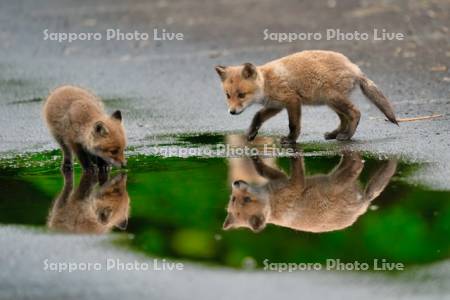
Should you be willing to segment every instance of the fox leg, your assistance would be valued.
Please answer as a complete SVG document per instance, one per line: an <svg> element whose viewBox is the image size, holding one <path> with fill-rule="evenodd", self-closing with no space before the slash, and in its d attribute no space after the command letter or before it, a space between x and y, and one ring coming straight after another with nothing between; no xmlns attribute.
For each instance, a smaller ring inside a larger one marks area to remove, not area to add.
<svg viewBox="0 0 450 300"><path fill-rule="evenodd" d="M96 163L98 168L100 172L107 172L108 170L109 164L103 159L97 156L96 159Z"/></svg>
<svg viewBox="0 0 450 300"><path fill-rule="evenodd" d="M342 115L347 121L347 126L340 132L336 135L336 139L341 141L350 140L354 134L359 123L361 114L357 108L346 98L338 98L332 102L331 106L337 113Z"/></svg>
<svg viewBox="0 0 450 300"><path fill-rule="evenodd" d="M91 161L93 163L98 166L99 172L106 172L108 171L108 167L109 165L105 160L98 156L92 154L88 154Z"/></svg>
<svg viewBox="0 0 450 300"><path fill-rule="evenodd" d="M347 129L348 125L348 121L344 115L338 112L336 112L340 120L340 125L334 130L330 132L326 132L324 136L326 140L336 139L337 135L342 132L345 132Z"/></svg>
<svg viewBox="0 0 450 300"><path fill-rule="evenodd" d="M280 112L283 108L263 108L256 113L246 134L247 136L247 140L250 141L254 140L259 130L263 123Z"/></svg>
<svg viewBox="0 0 450 300"><path fill-rule="evenodd" d="M56 201L54 207L61 207L65 205L70 195L73 190L73 172L66 172L63 174L64 182L63 189Z"/></svg>
<svg viewBox="0 0 450 300"><path fill-rule="evenodd" d="M97 182L97 177L92 173L90 172L86 172L82 174L79 185L75 191L74 190L74 195L76 199L87 199L87 198L91 193L93 189L93 188Z"/></svg>
<svg viewBox="0 0 450 300"><path fill-rule="evenodd" d="M267 165L258 157L252 157L252 160L255 168L258 174L263 177L269 179L282 179L288 177L282 171L278 170Z"/></svg>
<svg viewBox="0 0 450 300"><path fill-rule="evenodd" d="M291 158L291 177L290 179L291 183L302 188L305 186L305 174L304 161L303 156L295 156Z"/></svg>
<svg viewBox="0 0 450 300"><path fill-rule="evenodd" d="M61 148L63 156L63 162L61 168L62 172L64 173L72 171L73 168L72 163L72 153L70 149L67 145L63 140L62 138L56 138L57 141Z"/></svg>
<svg viewBox="0 0 450 300"><path fill-rule="evenodd" d="M363 162L360 154L356 152L344 152L343 156L340 162L336 168L332 171L331 171L329 175L334 186L338 189L344 189L354 184L360 175L364 167L364 163Z"/></svg>
<svg viewBox="0 0 450 300"><path fill-rule="evenodd" d="M298 138L300 134L301 126L301 106L299 102L300 101L296 101L292 103L290 103L287 107L287 109L289 121L289 132L288 136L282 138L281 141L282 144L291 144L295 143Z"/></svg>
<svg viewBox="0 0 450 300"><path fill-rule="evenodd" d="M91 162L93 162L96 166L97 164L98 172L98 180L100 184L102 184L106 182L108 178L109 166L109 165L105 160L100 157L95 155L89 154Z"/></svg>
<svg viewBox="0 0 450 300"><path fill-rule="evenodd" d="M74 142L73 147L74 151L82 167L85 171L92 170L93 166L89 153L85 150L81 144L75 143Z"/></svg>

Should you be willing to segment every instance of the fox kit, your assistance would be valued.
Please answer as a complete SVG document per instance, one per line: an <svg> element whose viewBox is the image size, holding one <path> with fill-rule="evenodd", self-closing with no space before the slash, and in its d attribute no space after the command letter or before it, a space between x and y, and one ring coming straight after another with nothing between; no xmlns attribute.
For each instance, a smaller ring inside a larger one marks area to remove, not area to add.
<svg viewBox="0 0 450 300"><path fill-rule="evenodd" d="M64 186L61 193L54 203L50 212L47 223L49 228L74 233L93 233L98 234L107 232L114 226L122 230L126 229L129 211L129 197L126 188L126 174L120 174L105 182L96 188L98 180L93 172L86 172L82 175L79 186L73 191L73 172L66 172L64 175Z"/></svg>
<svg viewBox="0 0 450 300"><path fill-rule="evenodd" d="M269 181L263 185L255 185L242 180L235 180L232 184L232 195L227 207L228 214L223 225L224 229L247 227L255 232L259 232L269 223L302 231L315 232L323 232L343 229L353 224L360 215L364 214L370 204L385 188L394 174L397 164L395 160L388 161L381 166L372 177L364 191L359 186L357 180L363 168L363 162L358 153L345 153L338 166L327 175L305 177L302 157L291 158L291 177L289 178L280 170L267 166L258 158L253 158L254 167L259 174Z"/></svg>
<svg viewBox="0 0 450 300"><path fill-rule="evenodd" d="M370 79L366 77L358 67L342 54L330 51L302 51L270 62L258 67L248 62L239 66L216 66L216 71L220 77L224 91L226 95L230 114L235 115L239 114L252 104L257 103L262 104L263 108L256 113L247 132L247 137L249 141L253 140L264 122L277 114L283 109L287 108L289 123L289 136L282 138L282 143L294 143L300 134L301 112L301 105L327 105L336 112L340 120L340 125L334 130L325 134L325 139L349 140L354 134L360 119L360 113L348 97L358 83L364 95L382 111L391 122L397 124L396 117L389 101Z"/></svg>
<svg viewBox="0 0 450 300"><path fill-rule="evenodd" d="M63 86L54 90L48 97L44 106L44 117L50 131L62 149L63 155L63 170L70 170L72 167L72 153L75 153L80 163L84 169L90 169L94 163L101 169L105 169L110 164L117 166L125 166L126 162L124 155L124 150L126 146L126 137L122 121L122 116L119 110L115 111L110 117L104 111L102 102L95 96L86 90L73 86Z"/></svg>

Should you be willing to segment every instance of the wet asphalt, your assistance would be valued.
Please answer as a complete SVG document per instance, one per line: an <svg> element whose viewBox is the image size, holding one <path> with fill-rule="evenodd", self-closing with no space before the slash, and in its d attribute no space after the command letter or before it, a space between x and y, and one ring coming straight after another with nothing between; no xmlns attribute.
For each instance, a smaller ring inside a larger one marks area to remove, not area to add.
<svg viewBox="0 0 450 300"><path fill-rule="evenodd" d="M163 270L163 261L159 259L157 268L154 260L141 255L131 254L122 249L110 246L112 236L87 236L55 234L51 235L10 226L0 227L1 257L10 257L1 261L2 269L0 273L0 299L7 299L198 299L292 299L306 296L312 299L443 299L449 293L448 280L449 262L442 262L420 268L411 268L406 272L396 275L387 276L376 272L371 273L344 271L304 271L279 273L274 271L236 271L232 269L207 268L184 262L182 270L174 271ZM57 263L73 263L72 272L58 272ZM154 271L137 270L143 263L159 269ZM131 263L137 271L124 271L125 263ZM91 272L81 271L91 262ZM14 243L15 248L3 247L4 243Z"/></svg>
<svg viewBox="0 0 450 300"><path fill-rule="evenodd" d="M195 1L157 2L135 1L26 1L2 2L0 13L0 48L2 54L0 58L0 128L0 154L56 148L45 127L40 112L43 100L54 87L69 83L86 87L105 99L107 110L122 109L131 146L145 146L149 140L156 142L160 135L184 133L243 132L250 123L255 107L238 116L229 116L214 66L218 64L238 64L248 61L259 64L293 52L309 49L324 49L342 52L358 65L388 96L400 118L442 114L439 119L401 124L399 128L384 121L383 115L357 91L353 98L362 112L362 120L353 141L344 146L377 153L397 154L412 160L433 162L433 172L421 172L418 179L439 188L450 188L448 179L450 151L450 87L448 65L450 54L450 4L446 1L402 1L375 3L370 1L320 2L284 1L282 6L270 1L223 1L200 3ZM308 107L303 110L302 133L298 143L320 142L334 147L335 142L324 142L323 133L336 127L338 120L334 113L324 107ZM322 38L280 43L266 38L264 33L286 32L319 33ZM102 33L102 40L63 42L47 39L45 33ZM287 133L287 113L283 113L266 123L260 133L281 136ZM117 34L108 41L106 33L109 29L126 33L149 33L149 40L129 41ZM346 33L366 33L369 38L365 40L326 38L329 29ZM374 40L374 30L404 34L404 40ZM160 38L163 31L183 34L183 40L152 40L155 28Z"/></svg>

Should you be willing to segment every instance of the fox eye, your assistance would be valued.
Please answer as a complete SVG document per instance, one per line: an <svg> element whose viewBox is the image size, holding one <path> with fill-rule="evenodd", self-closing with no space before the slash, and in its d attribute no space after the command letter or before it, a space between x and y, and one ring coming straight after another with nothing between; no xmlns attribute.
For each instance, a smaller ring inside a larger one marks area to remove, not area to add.
<svg viewBox="0 0 450 300"><path fill-rule="evenodd" d="M226 93L227 98L230 99L230 94L228 93Z"/></svg>
<svg viewBox="0 0 450 300"><path fill-rule="evenodd" d="M101 223L106 224L108 221L112 213L112 209L110 208L103 208L98 211L98 216L100 220Z"/></svg>
<svg viewBox="0 0 450 300"><path fill-rule="evenodd" d="M248 203L251 202L251 198L247 196L248 197L244 197L244 199L243 197L244 203Z"/></svg>
<svg viewBox="0 0 450 300"><path fill-rule="evenodd" d="M119 149L115 149L113 150L112 150L109 152L113 155L117 155L119 153Z"/></svg>
<svg viewBox="0 0 450 300"><path fill-rule="evenodd" d="M239 92L238 97L242 99L243 98L245 98L246 94L244 93L240 93Z"/></svg>
<svg viewBox="0 0 450 300"><path fill-rule="evenodd" d="M234 195L232 198L232 202L235 202L236 198Z"/></svg>

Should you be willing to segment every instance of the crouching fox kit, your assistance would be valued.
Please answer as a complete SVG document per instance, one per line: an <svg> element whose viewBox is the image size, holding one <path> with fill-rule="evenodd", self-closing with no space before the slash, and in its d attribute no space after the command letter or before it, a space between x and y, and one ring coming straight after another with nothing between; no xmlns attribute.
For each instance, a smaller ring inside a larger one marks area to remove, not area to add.
<svg viewBox="0 0 450 300"><path fill-rule="evenodd" d="M129 211L129 204L130 200L126 188L126 174L119 174L104 182L99 182L94 172L87 172L83 173L78 187L73 189L73 172L66 172L64 175L64 186L62 191L53 204L49 215L47 224L50 229L73 233L90 233L99 234L109 232L113 226L123 230L127 227Z"/></svg>
<svg viewBox="0 0 450 300"><path fill-rule="evenodd" d="M334 130L325 134L325 139L350 140L354 134L360 119L360 112L350 100L349 97L355 86L359 85L364 95L382 111L391 122L397 124L396 117L389 101L370 79L365 76L357 65L353 64L348 58L337 52L315 50L317 51L303 51L281 58L259 66L248 63L238 66L216 66L216 71L220 77L224 91L226 95L230 114L238 115L253 103L263 104L263 108L256 113L247 132L247 137L249 141L254 139L263 123L286 107L289 121L289 136L282 138L282 143L294 143L300 135L301 111L301 105L328 105L338 116L341 124Z"/></svg>
<svg viewBox="0 0 450 300"><path fill-rule="evenodd" d="M382 164L372 176L364 190L358 185L358 178L364 166L363 161L358 153L345 153L338 166L328 174L305 177L303 159L299 157L291 158L291 176L289 177L279 170L268 166L259 158L253 158L254 167L259 174L268 180L264 185L257 185L241 180L235 180L232 184L232 193L227 209L228 214L223 225L224 229L246 227L258 233L269 223L302 231L315 232L324 232L342 229L352 225L360 215L364 214L370 204L385 188L396 171L397 160L390 160Z"/></svg>
<svg viewBox="0 0 450 300"><path fill-rule="evenodd" d="M124 150L126 146L126 137L123 125L121 112L117 110L110 117L105 113L102 102L95 96L86 90L73 86L63 86L54 90L48 97L44 106L44 117L50 131L62 149L63 155L63 162L62 166L63 170L70 170L72 167L72 153L75 153L84 170L89 169L95 164L101 169L105 169L110 164L117 166L126 166L126 161L124 155Z"/></svg>

